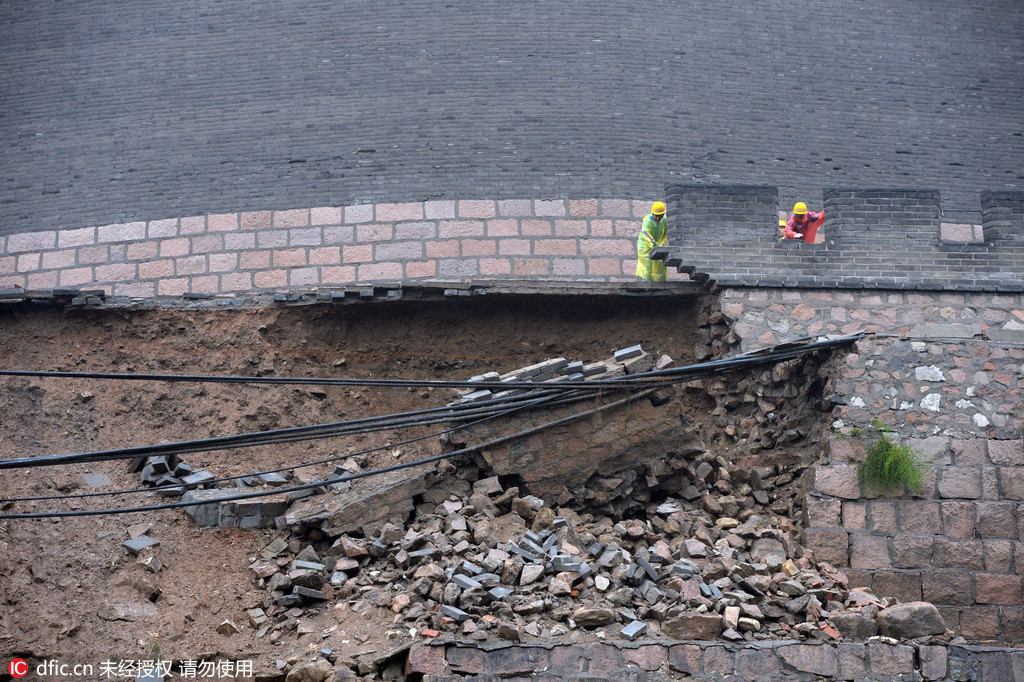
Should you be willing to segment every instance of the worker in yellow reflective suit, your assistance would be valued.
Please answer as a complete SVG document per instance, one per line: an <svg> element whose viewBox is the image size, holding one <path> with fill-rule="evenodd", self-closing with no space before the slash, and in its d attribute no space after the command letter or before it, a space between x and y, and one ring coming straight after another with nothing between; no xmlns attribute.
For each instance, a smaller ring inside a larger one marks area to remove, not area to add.
<svg viewBox="0 0 1024 682"><path fill-rule="evenodd" d="M650 256L654 248L668 245L667 233L666 204L660 200L652 203L650 214L643 219L642 228L637 240L637 262L635 275L640 279L657 282L663 282L667 280L667 271L664 261L652 261Z"/></svg>

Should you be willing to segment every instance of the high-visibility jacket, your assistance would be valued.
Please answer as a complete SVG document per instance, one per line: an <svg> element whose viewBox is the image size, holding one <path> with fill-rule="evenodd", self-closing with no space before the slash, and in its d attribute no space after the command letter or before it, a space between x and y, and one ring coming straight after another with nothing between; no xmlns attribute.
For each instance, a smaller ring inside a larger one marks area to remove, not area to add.
<svg viewBox="0 0 1024 682"><path fill-rule="evenodd" d="M652 261L650 257L651 253L654 248L668 245L667 232L667 218L663 217L661 221L654 220L653 215L649 213L643 220L642 227L637 240L637 256L636 276L643 280L662 282L667 280L667 271L664 261Z"/></svg>
<svg viewBox="0 0 1024 682"><path fill-rule="evenodd" d="M803 235L802 239L807 243L814 243L816 236L818 230L824 222L825 212L813 212L809 211L805 216L804 220L799 220L796 214L791 214L785 226L784 233L786 239L797 239L796 234L799 233Z"/></svg>

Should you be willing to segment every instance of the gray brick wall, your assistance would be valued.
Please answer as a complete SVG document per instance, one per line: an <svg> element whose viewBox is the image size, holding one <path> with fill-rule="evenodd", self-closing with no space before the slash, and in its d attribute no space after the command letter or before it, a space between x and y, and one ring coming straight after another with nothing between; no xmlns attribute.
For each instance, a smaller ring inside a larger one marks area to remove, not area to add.
<svg viewBox="0 0 1024 682"><path fill-rule="evenodd" d="M986 240L996 243L1005 242L1013 242L1017 244L1024 244L1024 192L985 192L981 194L982 220Z"/></svg>

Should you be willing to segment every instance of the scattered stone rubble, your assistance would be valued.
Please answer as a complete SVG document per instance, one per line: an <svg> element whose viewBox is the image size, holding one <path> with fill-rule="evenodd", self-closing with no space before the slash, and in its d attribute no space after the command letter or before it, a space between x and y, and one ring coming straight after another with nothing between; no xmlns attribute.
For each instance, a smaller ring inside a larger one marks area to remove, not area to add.
<svg viewBox="0 0 1024 682"><path fill-rule="evenodd" d="M882 634L896 639L945 640L945 626L935 607L926 603L897 604L864 588L849 589L845 574L796 544L793 522L778 512L789 513L796 484L789 473L732 469L708 452L686 461L684 495L646 503L639 518L614 518L549 504L474 468L449 465L440 481L420 495L409 523L369 522L359 531L331 537L319 527L294 526L290 537L279 537L252 560L251 569L267 596L248 611L257 636L274 640L300 629L305 611L343 602L357 614L385 608L394 612L393 639L407 638L411 631L428 638L444 633L480 641L609 638L628 640L649 637L743 641L788 639L813 641L860 640ZM770 496L764 489L765 480L781 481Z"/></svg>

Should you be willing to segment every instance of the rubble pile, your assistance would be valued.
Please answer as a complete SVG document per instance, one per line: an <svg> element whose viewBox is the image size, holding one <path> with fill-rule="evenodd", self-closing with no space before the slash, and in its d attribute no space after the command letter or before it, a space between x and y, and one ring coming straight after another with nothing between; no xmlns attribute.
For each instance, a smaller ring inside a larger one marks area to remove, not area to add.
<svg viewBox="0 0 1024 682"><path fill-rule="evenodd" d="M567 506L551 507L539 498L503 485L498 477L478 478L474 467L453 471L422 495L406 528L390 522L370 524L358 532L325 539L321 530L312 528L308 537L277 538L250 564L256 581L268 591L260 603L251 605L249 614L258 636L276 639L301 627L303 613L329 604L363 613L383 607L394 612L394 637L404 637L411 630L428 637L447 632L476 640L598 636L629 639L661 635L677 639L761 640L787 638L801 640L863 639L882 632L893 637L943 635L945 628L933 606L924 603L930 619L892 617L893 609L918 608L875 596L866 588L849 589L845 575L794 542L794 524L779 512L790 513L791 486L781 482L772 501L757 482L791 475L753 471L746 475L705 454L686 464L688 495L646 503L643 518L618 518L584 513ZM926 621L927 634L906 625Z"/></svg>

